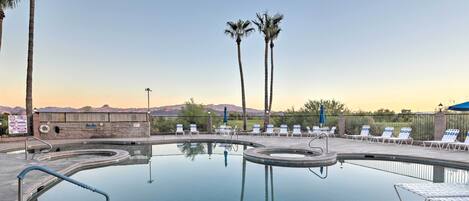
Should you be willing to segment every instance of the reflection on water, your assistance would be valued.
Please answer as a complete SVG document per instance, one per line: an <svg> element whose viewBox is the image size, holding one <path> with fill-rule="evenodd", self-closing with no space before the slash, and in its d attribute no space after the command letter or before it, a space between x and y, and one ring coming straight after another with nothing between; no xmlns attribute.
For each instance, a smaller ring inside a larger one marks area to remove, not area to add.
<svg viewBox="0 0 469 201"><path fill-rule="evenodd" d="M132 152L132 159L124 165L107 167L83 171L73 175L73 178L98 188L110 194L113 201L181 201L220 201L257 201L261 200L270 201L278 200L284 201L318 200L335 201L348 200L371 201L393 201L398 200L393 188L393 184L398 183L446 182L451 183L468 183L468 171L427 165L409 163L382 161L341 161L337 164L329 167L311 168L292 168L267 166L253 163L245 160L242 156L243 151L249 147L242 145L235 145L220 143L184 143L182 144L156 145L150 146L141 145L123 148ZM43 194L38 200L43 201L57 201L61 200L78 201L86 200L93 201L103 200L100 196L63 182ZM404 200L423 200L410 193L403 194Z"/></svg>
<svg viewBox="0 0 469 201"><path fill-rule="evenodd" d="M182 143L184 144L179 144L177 145L180 150L185 156L193 161L197 155L206 153L204 144L200 143Z"/></svg>

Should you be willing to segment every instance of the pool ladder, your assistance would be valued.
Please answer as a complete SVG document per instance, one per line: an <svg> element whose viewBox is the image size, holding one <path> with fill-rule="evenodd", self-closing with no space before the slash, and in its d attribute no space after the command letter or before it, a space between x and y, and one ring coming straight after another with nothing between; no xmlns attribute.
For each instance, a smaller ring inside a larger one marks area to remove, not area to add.
<svg viewBox="0 0 469 201"><path fill-rule="evenodd" d="M25 140L24 144L25 156L25 160L28 160L28 141L32 140L36 140L48 146L48 149L42 150L40 151L43 153L47 153L51 151L53 147L52 148L52 144L49 143L44 140L41 139L33 136L29 137L28 136Z"/></svg>
<svg viewBox="0 0 469 201"><path fill-rule="evenodd" d="M329 143L328 141L329 137L326 132L322 132L320 133L316 136L311 139L308 144L308 146L312 149L319 149L321 154L323 154L324 152L324 148L322 147L312 146L312 142L316 140L322 138L320 137L325 137L325 153L330 153L329 152Z"/></svg>
<svg viewBox="0 0 469 201"><path fill-rule="evenodd" d="M53 176L71 183L96 193L103 195L106 199L106 201L107 201L111 200L108 194L96 188L90 186L78 181L61 174L58 173L45 167L39 166L31 166L26 168L19 173L17 177L18 179L18 201L23 201L22 182L27 173L34 170L40 171Z"/></svg>

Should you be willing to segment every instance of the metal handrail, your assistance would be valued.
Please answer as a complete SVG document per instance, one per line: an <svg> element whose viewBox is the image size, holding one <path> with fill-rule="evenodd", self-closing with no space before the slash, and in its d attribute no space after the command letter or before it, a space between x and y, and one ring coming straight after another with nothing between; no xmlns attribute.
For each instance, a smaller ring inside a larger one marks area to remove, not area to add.
<svg viewBox="0 0 469 201"><path fill-rule="evenodd" d="M48 147L47 151L51 151L53 148L52 144L49 143L44 140L41 139L33 136L29 137L28 136L25 140L25 160L28 160L28 142L31 138L32 139L36 140L48 146L49 148Z"/></svg>
<svg viewBox="0 0 469 201"><path fill-rule="evenodd" d="M314 141L324 136L326 140L325 143L326 154L327 153L329 153L329 149L328 151L329 146L328 139L329 137L327 133L326 132L322 132L320 133L316 136L313 138L312 138L308 144L308 146L312 149L319 149L321 152L321 154L324 153L324 149L321 147L314 147L310 144Z"/></svg>
<svg viewBox="0 0 469 201"><path fill-rule="evenodd" d="M308 168L309 171L314 174L319 178L322 179L326 179L328 176L328 167L326 166L325 174L323 175L321 171L321 174L316 173L313 169L312 171L312 168ZM325 167L321 167L319 168L323 168Z"/></svg>
<svg viewBox="0 0 469 201"><path fill-rule="evenodd" d="M237 141L239 138L238 139L238 134L237 129L238 129L236 125L233 129L233 132L231 136L230 135L230 139L233 139L233 136L236 136Z"/></svg>
<svg viewBox="0 0 469 201"><path fill-rule="evenodd" d="M18 179L18 201L23 201L22 182L27 173L31 172L29 171L37 170L48 174L76 185L96 193L103 195L106 199L106 201L107 201L111 200L108 194L98 189L85 184L73 179L58 173L45 167L39 166L31 166L26 168L19 173L17 177Z"/></svg>

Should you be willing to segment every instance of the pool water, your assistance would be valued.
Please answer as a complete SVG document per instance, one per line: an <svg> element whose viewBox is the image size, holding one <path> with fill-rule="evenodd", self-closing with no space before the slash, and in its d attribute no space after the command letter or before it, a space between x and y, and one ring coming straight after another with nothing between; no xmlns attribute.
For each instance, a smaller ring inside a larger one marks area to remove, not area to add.
<svg viewBox="0 0 469 201"><path fill-rule="evenodd" d="M233 145L210 143L187 143L182 144L153 145L147 158L140 156L135 162L124 165L106 167L82 171L71 177L75 179L107 192L113 201L241 201L304 201L308 200L331 201L397 201L398 198L393 187L395 183L453 182L460 183L468 183L468 171L418 164L382 161L342 161L333 166L321 168L297 168L275 167L252 163L243 159L242 153L244 148L250 148L242 145ZM105 200L102 196L65 182L61 182L40 196L39 201L98 201ZM411 193L400 191L404 200L424 200ZM142 154L139 150L132 152Z"/></svg>
<svg viewBox="0 0 469 201"><path fill-rule="evenodd" d="M303 154L297 154L281 153L277 153L275 154L270 154L270 156L281 157L285 157L298 158L302 158L307 157Z"/></svg>

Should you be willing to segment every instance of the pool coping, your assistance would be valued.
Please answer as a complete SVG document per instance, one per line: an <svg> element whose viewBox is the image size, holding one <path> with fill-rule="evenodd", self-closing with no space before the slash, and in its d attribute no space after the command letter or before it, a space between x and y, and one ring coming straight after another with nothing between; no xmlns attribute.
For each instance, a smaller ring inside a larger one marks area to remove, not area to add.
<svg viewBox="0 0 469 201"><path fill-rule="evenodd" d="M245 159L251 162L267 165L289 167L319 167L330 166L336 164L337 160L337 153L335 152L321 153L316 150L301 148L277 147L262 147L258 148L251 148L244 151L243 155ZM294 153L305 154L305 157L289 157L274 156L270 155L276 153Z"/></svg>
<svg viewBox="0 0 469 201"><path fill-rule="evenodd" d="M90 169L118 164L129 159L130 155L127 151L115 149L92 149L88 150L79 150L56 152L52 152L39 157L35 160L40 161L59 159L80 155L100 155L104 154L110 156L103 158L97 158L91 159L81 162L76 163L72 165L58 171L57 172L66 176L70 176L78 172L83 170ZM24 189L23 195L26 200L30 200L36 198L40 195L45 192L56 184L62 181L61 179L52 176L48 176L36 182Z"/></svg>
<svg viewBox="0 0 469 201"><path fill-rule="evenodd" d="M226 137L216 135L173 136L155 136L147 138L117 138L97 139L65 140L50 141L55 146L69 146L85 144L105 144L128 145L157 144L165 144L191 142L211 142L232 143L246 145L256 147L271 147L274 145L286 145L283 147L301 147L305 148L309 138L304 137L300 138L270 137L245 136L233 137ZM448 157L446 160L444 154L448 155L448 151L429 149L428 153L401 152L396 154L396 152L388 154L384 153L387 148L381 145L383 149L376 149L376 146L367 150L365 142L346 141L345 139L338 139L336 143L343 143L350 144L352 147L346 147L337 152L337 160L379 160L394 161L409 162L432 165L436 165L469 170L469 161L464 159L460 159L462 155L460 154L455 157ZM62 169L67 175L71 175L82 170L111 165L119 163L110 161L110 163L86 164L82 165L76 164ZM0 153L4 153L10 151L20 150L24 148L21 143L11 144L8 146L0 146ZM417 146L404 145L410 150L425 150L427 149ZM32 148L38 148L43 146L33 143ZM353 149L358 146L363 149ZM399 149L397 146L389 149ZM437 156L441 152L443 156ZM374 148L378 152L373 152ZM347 149L351 149L349 153Z"/></svg>
<svg viewBox="0 0 469 201"><path fill-rule="evenodd" d="M180 138L162 139L140 138L119 138L97 139L91 139L75 140L71 142L67 142L53 143L54 146L72 145L91 144L103 144L126 145L153 144L165 144L191 142L219 142L232 143L257 147L267 147L267 145L247 139L236 139L224 138L218 135L207 135L200 137L196 136L194 137L185 135ZM403 154L388 154L368 152L367 153L361 152L337 152L338 160L386 160L408 162L412 162L433 165L438 165L464 169L469 169L469 162L459 161L448 159L435 158L418 156ZM0 148L0 153L4 153L23 149L22 145L17 147ZM36 149L46 147L43 145L32 145L29 147Z"/></svg>

